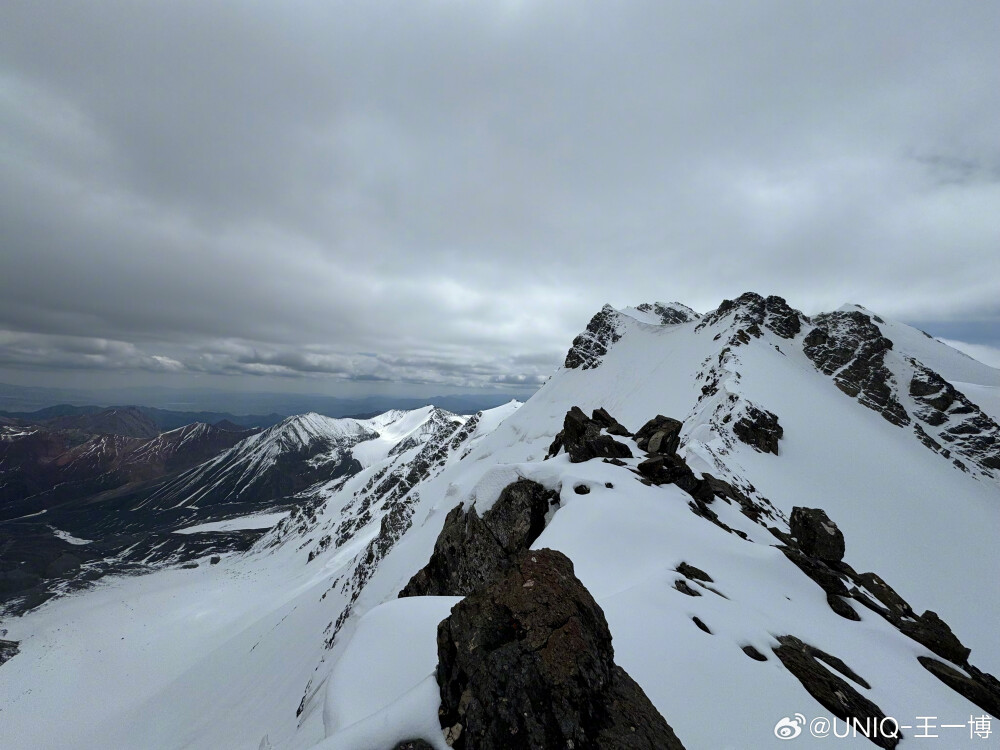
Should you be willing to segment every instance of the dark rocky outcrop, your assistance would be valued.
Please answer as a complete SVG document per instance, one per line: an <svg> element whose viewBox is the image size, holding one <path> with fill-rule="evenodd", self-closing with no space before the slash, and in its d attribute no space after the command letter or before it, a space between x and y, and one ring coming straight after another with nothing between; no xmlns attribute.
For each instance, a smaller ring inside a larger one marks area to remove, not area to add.
<svg viewBox="0 0 1000 750"><path fill-rule="evenodd" d="M778 417L771 412L748 404L743 413L733 425L733 432L738 439L764 453L772 453L777 456L779 452L779 441L783 435L783 430L778 421Z"/></svg>
<svg viewBox="0 0 1000 750"><path fill-rule="evenodd" d="M827 594L837 596L849 596L849 591L844 581L844 575L821 560L806 555L797 549L783 546L781 550L789 560L793 563L806 575L819 585Z"/></svg>
<svg viewBox="0 0 1000 750"><path fill-rule="evenodd" d="M655 303L643 303L637 306L637 310L648 313L651 313L658 316L662 325L675 325L694 321L700 319L701 315L686 306L676 302L665 304L657 302Z"/></svg>
<svg viewBox="0 0 1000 750"><path fill-rule="evenodd" d="M913 617L914 614L909 604L876 573L867 572L855 575L854 580L872 594L883 605L887 608L890 618L899 619L906 617Z"/></svg>
<svg viewBox="0 0 1000 750"><path fill-rule="evenodd" d="M431 744L421 739L414 739L401 742L394 747L393 750L434 750Z"/></svg>
<svg viewBox="0 0 1000 750"><path fill-rule="evenodd" d="M760 661L762 662L767 661L767 657L761 653L753 646L748 644L742 647L742 651L748 656L756 661Z"/></svg>
<svg viewBox="0 0 1000 750"><path fill-rule="evenodd" d="M973 668L970 672L971 676L966 675L949 665L929 657L921 656L917 659L925 668L956 692L995 717L1000 719L1000 681L991 675L983 673Z"/></svg>
<svg viewBox="0 0 1000 750"><path fill-rule="evenodd" d="M724 300L716 310L705 315L698 326L698 330L717 323L727 316L733 314L735 326L739 326L743 340L737 343L748 343L750 335L758 338L761 334L760 329L761 325L781 337L788 339L794 338L800 331L802 322L808 320L804 315L789 306L783 298L771 295L766 298L752 292L746 292L734 300Z"/></svg>
<svg viewBox="0 0 1000 750"><path fill-rule="evenodd" d="M482 591L467 596L438 627L438 661L437 678L441 694L441 721L454 747L466 750L558 748L617 750L679 750L683 745L637 684L614 662L611 636L602 610L575 575L571 561L559 552L546 549L522 552L504 575Z"/></svg>
<svg viewBox="0 0 1000 750"><path fill-rule="evenodd" d="M0 639L0 665L2 665L19 653L19 642Z"/></svg>
<svg viewBox="0 0 1000 750"><path fill-rule="evenodd" d="M899 630L914 640L923 645L936 654L958 664L965 665L972 650L963 645L950 628L935 612L928 610L915 619L903 619L898 624Z"/></svg>
<svg viewBox="0 0 1000 750"><path fill-rule="evenodd" d="M927 447L949 459L954 453L988 471L1000 469L1000 426L962 393L938 374L913 359L908 359L915 372L909 384L909 394L918 403L913 415L934 432L937 439L932 438L920 425L914 425L917 436Z"/></svg>
<svg viewBox="0 0 1000 750"><path fill-rule="evenodd" d="M521 479L505 487L494 505L480 517L474 506L466 510L457 505L447 516L428 564L414 575L398 596L442 595L465 596L486 586L510 568L517 553L529 547L544 529L546 513L557 495L531 480Z"/></svg>
<svg viewBox="0 0 1000 750"><path fill-rule="evenodd" d="M865 734L873 743L882 748L895 748L902 736L896 724L890 720L883 723L887 716L877 705L862 695L849 683L831 672L827 665L868 690L871 686L838 658L812 646L791 635L777 637L780 645L772 649L782 663L817 701L839 718L845 721L857 720L858 731Z"/></svg>
<svg viewBox="0 0 1000 750"><path fill-rule="evenodd" d="M632 434L602 407L592 411L592 420L605 430L608 434L627 437L632 437Z"/></svg>
<svg viewBox="0 0 1000 750"><path fill-rule="evenodd" d="M681 562L675 570L689 580L696 580L709 583L715 582L709 574L698 568L685 562Z"/></svg>
<svg viewBox="0 0 1000 750"><path fill-rule="evenodd" d="M589 417L578 407L574 406L566 413L563 429L556 436L549 450L549 455L555 456L561 448L565 450L574 464L596 458L632 458L632 452L627 446L613 439L610 435L602 434L602 423Z"/></svg>
<svg viewBox="0 0 1000 750"><path fill-rule="evenodd" d="M694 597L701 596L700 591L691 587L685 579L676 579L674 583L674 588L678 591L688 596Z"/></svg>
<svg viewBox="0 0 1000 750"><path fill-rule="evenodd" d="M824 510L816 508L806 508L795 506L790 517L790 529L792 537L796 540L801 551L808 556L827 562L839 562L843 559L845 551L844 535L833 521L829 518Z"/></svg>
<svg viewBox="0 0 1000 750"><path fill-rule="evenodd" d="M692 618L693 623L701 630L706 633L711 635L713 633L710 629L701 619L694 615Z"/></svg>
<svg viewBox="0 0 1000 750"><path fill-rule="evenodd" d="M605 305L591 320L588 324L585 331L575 338L564 362L564 367L572 369L578 368L586 370L598 367L611 346L622 338L620 314L609 305Z"/></svg>
<svg viewBox="0 0 1000 750"><path fill-rule="evenodd" d="M635 434L635 440L638 447L648 453L656 454L669 455L676 453L679 443L682 423L678 420L661 415L657 415L642 426Z"/></svg>
<svg viewBox="0 0 1000 750"><path fill-rule="evenodd" d="M639 463L637 467L638 472L652 483L658 485L675 484L689 493L694 493L702 487L703 483L696 477L686 463L675 455L657 455ZM706 492L706 500L712 500L714 496Z"/></svg>
<svg viewBox="0 0 1000 750"><path fill-rule="evenodd" d="M803 344L805 353L821 372L832 377L840 390L882 415L887 421L899 426L911 423L909 417L894 393L894 381L884 361L886 352L893 348L893 342L885 337L869 316L859 311L826 313L816 317L817 326L805 337Z"/></svg>

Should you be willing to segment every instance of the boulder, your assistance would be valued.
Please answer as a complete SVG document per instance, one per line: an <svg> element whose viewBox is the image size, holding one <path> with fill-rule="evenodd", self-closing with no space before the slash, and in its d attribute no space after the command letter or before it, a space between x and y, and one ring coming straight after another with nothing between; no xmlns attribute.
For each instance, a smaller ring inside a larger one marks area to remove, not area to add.
<svg viewBox="0 0 1000 750"><path fill-rule="evenodd" d="M845 551L844 535L822 509L797 507L793 508L790 520L790 529L792 537L796 540L801 551L807 555L826 562L836 563L842 561Z"/></svg>
<svg viewBox="0 0 1000 750"><path fill-rule="evenodd" d="M679 437L682 423L678 420L661 415L657 415L642 426L635 434L635 441L639 448L649 453L669 455L675 453L679 445Z"/></svg>
<svg viewBox="0 0 1000 750"><path fill-rule="evenodd" d="M438 680L441 696L441 723L452 739L452 747L468 750L511 750L539 748L678 750L683 747L671 728L631 677L615 663L610 631L602 610L575 575L571 561L559 552L545 549L521 552L510 569L485 589L467 596L438 627Z"/></svg>

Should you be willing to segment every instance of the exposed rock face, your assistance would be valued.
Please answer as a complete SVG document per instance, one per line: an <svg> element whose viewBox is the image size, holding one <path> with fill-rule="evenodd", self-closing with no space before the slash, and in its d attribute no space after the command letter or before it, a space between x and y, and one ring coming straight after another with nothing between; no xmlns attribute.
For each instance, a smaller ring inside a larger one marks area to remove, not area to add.
<svg viewBox="0 0 1000 750"><path fill-rule="evenodd" d="M632 454L629 448L606 434L601 434L603 420L603 414L600 422L589 418L579 407L573 406L564 418L564 429L558 433L549 450L549 455L556 455L561 447L568 453L571 462L577 463L596 458L631 458Z"/></svg>
<svg viewBox="0 0 1000 750"><path fill-rule="evenodd" d="M859 311L826 313L816 317L817 326L803 339L804 351L822 373L832 376L840 390L882 415L887 421L900 426L909 424L910 419L893 391L893 379L884 362L885 353L894 347L892 341L884 337L869 316Z"/></svg>
<svg viewBox="0 0 1000 750"><path fill-rule="evenodd" d="M866 698L847 682L831 672L821 661L868 690L871 686L838 658L809 645L794 636L786 635L778 638L780 645L773 650L783 664L815 699L839 718L846 721L859 720L858 731L865 734L873 743L882 748L895 748L902 736L893 720L886 721L886 714L875 704Z"/></svg>
<svg viewBox="0 0 1000 750"><path fill-rule="evenodd" d="M947 457L951 457L952 453L959 454L962 458L987 470L1000 469L1000 426L959 391L935 372L909 358L908 363L915 369L909 385L909 395L919 404L913 415L926 425L937 436L936 441L916 425L917 434L925 445Z"/></svg>
<svg viewBox="0 0 1000 750"><path fill-rule="evenodd" d="M952 689L995 717L1000 718L1000 682L990 675L982 673L974 668L970 669L971 677L963 674L952 666L928 657L921 656L917 659L924 667Z"/></svg>
<svg viewBox="0 0 1000 750"><path fill-rule="evenodd" d="M944 658L959 664L966 664L971 650L963 645L950 628L935 612L928 610L915 620L905 619L901 620L898 626L901 631L940 656Z"/></svg>
<svg viewBox="0 0 1000 750"><path fill-rule="evenodd" d="M639 448L650 453L667 455L676 453L679 443L682 423L678 420L661 415L657 415L641 427L635 435L635 441Z"/></svg>
<svg viewBox="0 0 1000 750"><path fill-rule="evenodd" d="M605 305L591 320L588 324L585 331L575 338L565 360L564 366L571 369L580 368L585 370L598 367L611 345L620 340L622 336L620 314L609 305Z"/></svg>
<svg viewBox="0 0 1000 750"><path fill-rule="evenodd" d="M816 508L806 508L797 506L793 508L790 520L790 530L803 553L827 562L839 562L843 559L845 551L844 535L833 521L829 518L824 510Z"/></svg>
<svg viewBox="0 0 1000 750"><path fill-rule="evenodd" d="M7 661L19 653L19 642L0 639L0 665L3 665Z"/></svg>
<svg viewBox="0 0 1000 750"><path fill-rule="evenodd" d="M662 325L675 325L689 322L700 319L701 315L688 307L680 303L675 302L666 304L657 302L653 303L645 303L638 305L636 309L659 316Z"/></svg>
<svg viewBox="0 0 1000 750"><path fill-rule="evenodd" d="M778 422L778 417L770 411L761 409L747 403L743 415L733 424L733 432L737 438L761 452L778 455L779 451L778 444L783 435L783 429Z"/></svg>
<svg viewBox="0 0 1000 750"><path fill-rule="evenodd" d="M522 552L508 572L489 587L468 597L454 607L450 616L438 626L438 680L442 695L441 720L453 739L453 747L468 750L514 750L520 748L628 749L675 750L683 747L673 731L635 682L614 662L611 636L602 610L575 575L571 561L559 552L546 549Z"/></svg>
<svg viewBox="0 0 1000 750"><path fill-rule="evenodd" d="M522 479L505 487L494 505L480 517L474 506L466 511L459 505L449 513L437 540L429 563L412 577L398 596L442 595L465 596L486 586L510 568L517 553L528 548L544 529L546 512L556 495L533 481Z"/></svg>
<svg viewBox="0 0 1000 750"><path fill-rule="evenodd" d="M735 300L724 300L718 308L704 316L698 328L716 324L728 315L734 314L734 324L747 334L760 336L760 325L786 339L794 338L800 331L802 321L807 319L802 314L790 307L784 299L773 295L766 298L752 292L746 292ZM741 343L749 342L748 338Z"/></svg>

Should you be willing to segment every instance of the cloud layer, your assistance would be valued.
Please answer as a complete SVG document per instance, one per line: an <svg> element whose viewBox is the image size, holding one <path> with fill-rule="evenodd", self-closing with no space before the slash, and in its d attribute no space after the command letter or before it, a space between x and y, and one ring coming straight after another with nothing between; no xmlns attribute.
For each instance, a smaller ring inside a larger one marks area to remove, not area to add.
<svg viewBox="0 0 1000 750"><path fill-rule="evenodd" d="M457 2L305 3L175 2L32 3L14 0L0 9L0 253L0 373L83 369L430 383L472 387L537 384L558 363L572 337L601 305L677 299L703 311L747 289L780 294L807 312L857 302L894 318L970 322L995 333L1000 313L1000 275L995 272L1000 236L1000 72L995 53L1000 7L990 3L699 3Z"/></svg>

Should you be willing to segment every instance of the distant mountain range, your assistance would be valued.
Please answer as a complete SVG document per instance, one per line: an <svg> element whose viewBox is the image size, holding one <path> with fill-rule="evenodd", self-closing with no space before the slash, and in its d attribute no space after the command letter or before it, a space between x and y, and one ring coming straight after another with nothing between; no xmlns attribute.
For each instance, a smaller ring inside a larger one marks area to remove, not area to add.
<svg viewBox="0 0 1000 750"><path fill-rule="evenodd" d="M35 412L54 408L58 411L51 416L68 415L70 406L97 410L123 404L133 404L181 415L220 414L239 424L262 426L263 415L280 419L292 415L314 412L334 417L362 414L376 415L392 409L410 410L431 404L458 413L470 413L504 404L512 398L525 399L534 391L528 388L469 394L441 394L425 397L394 396L336 397L320 394L308 394L228 391L217 389L180 389L161 387L137 387L108 390L89 390L18 386L0 383L0 414ZM165 430L182 425L175 420L187 418L179 415L174 421L163 422ZM218 421L200 417L200 421Z"/></svg>

